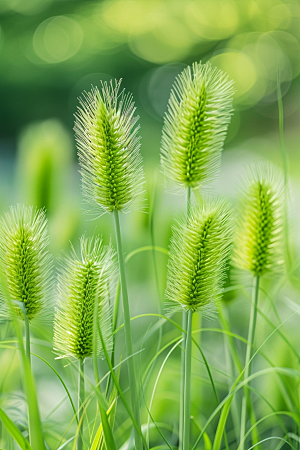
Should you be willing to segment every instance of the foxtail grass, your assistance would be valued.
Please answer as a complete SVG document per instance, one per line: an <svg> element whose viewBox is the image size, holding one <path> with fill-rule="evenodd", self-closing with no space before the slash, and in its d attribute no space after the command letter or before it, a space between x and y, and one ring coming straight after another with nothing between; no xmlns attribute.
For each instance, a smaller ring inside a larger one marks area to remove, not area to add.
<svg viewBox="0 0 300 450"><path fill-rule="evenodd" d="M8 318L13 314L25 321L26 353L30 362L30 323L35 319L48 320L50 311L50 295L52 287L52 258L48 251L49 239L45 211L19 205L16 207L11 207L10 211L4 214L0 223L0 265L2 273L2 278L6 285L5 290L1 289L2 315ZM7 298L7 293L14 306L12 311L10 308Z"/></svg>
<svg viewBox="0 0 300 450"><path fill-rule="evenodd" d="M161 163L166 180L182 188L190 187L194 189L214 179L219 169L221 153L232 113L232 99L234 92L233 83L224 72L214 67L209 63L204 64L196 63L187 67L176 79L172 89L164 122L161 149Z"/></svg>
<svg viewBox="0 0 300 450"><path fill-rule="evenodd" d="M136 370L134 359L132 358L133 352L128 294L119 217L119 213L127 212L134 208L141 208L144 191L144 176L140 151L140 139L138 135L138 117L134 115L136 110L131 94L125 94L124 90L120 92L121 80L102 84L101 90L94 88L80 99L80 106L75 116L75 132L81 169L83 193L87 201L96 208L98 215L108 212L113 214L115 226L123 303L125 336L128 359L129 380L132 406L136 422L140 428L140 418ZM136 449L142 450L141 434L134 428Z"/></svg>
<svg viewBox="0 0 300 450"><path fill-rule="evenodd" d="M221 153L232 113L232 99L234 92L233 83L226 74L216 68L212 67L210 63L195 63L182 71L175 80L168 104L168 110L165 115L161 146L161 164L167 184L178 188L187 190L187 216L192 202L191 192L216 178L219 169ZM184 363L184 351L187 327L187 315L183 310L182 317L183 338L181 368L182 373L181 380L180 424L182 423L183 409Z"/></svg>
<svg viewBox="0 0 300 450"><path fill-rule="evenodd" d="M253 278L252 301L248 334L248 340L245 359L245 367L244 378L247 379L251 374L251 361L255 337L260 278L265 275L271 275L282 269L284 261L283 250L284 186L281 173L268 163L257 163L249 168L244 181L239 201L239 213L235 241L235 245L233 257L233 262L236 267L251 273ZM244 439L246 420L246 406L250 401L250 393L246 392L242 402L240 448L244 450Z"/></svg>
<svg viewBox="0 0 300 450"><path fill-rule="evenodd" d="M58 281L58 301L55 315L54 330L54 350L60 358L75 359L79 361L78 408L78 420L80 428L76 449L81 450L83 446L82 434L83 430L83 406L85 394L84 379L84 362L86 358L98 355L104 357L103 346L97 332L97 326L99 322L103 339L108 350L112 348L111 316L109 305L109 287L113 284L115 275L114 258L114 253L111 247L105 248L100 238L90 239L82 237L80 241L80 256L78 256L73 247L71 254L62 261ZM96 384L100 383L96 368L97 362L96 358L94 368L95 372ZM98 341L95 346L95 340Z"/></svg>
<svg viewBox="0 0 300 450"><path fill-rule="evenodd" d="M187 332L185 350L184 402L180 441L180 447L185 450L189 448L190 422L190 397L192 341L192 317L195 312L205 315L211 315L216 309L216 304L221 297L225 276L226 262L232 246L232 221L229 207L223 200L207 201L200 207L191 208L188 220L180 221L173 229L170 247L166 291L167 307L169 311L185 310L188 314Z"/></svg>

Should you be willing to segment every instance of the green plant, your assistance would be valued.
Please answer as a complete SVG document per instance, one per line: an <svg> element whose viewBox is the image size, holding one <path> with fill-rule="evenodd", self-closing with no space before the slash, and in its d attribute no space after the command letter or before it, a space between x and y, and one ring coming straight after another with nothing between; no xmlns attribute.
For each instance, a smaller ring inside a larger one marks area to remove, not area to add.
<svg viewBox="0 0 300 450"><path fill-rule="evenodd" d="M47 320L51 309L50 301L52 288L52 259L47 249L49 242L46 217L43 210L37 210L32 207L27 207L19 205L15 208L11 207L10 211L3 216L0 226L0 256L2 276L6 289L2 294L2 314L9 316L12 312L5 294L9 295L14 306L13 311L16 315L24 319L26 339L26 354L30 361L30 338L29 323L36 318Z"/></svg>
<svg viewBox="0 0 300 450"><path fill-rule="evenodd" d="M80 241L80 258L76 253L73 247L71 255L62 261L60 274L58 280L58 289L59 295L54 324L54 349L61 358L75 358L79 360L79 401L78 405L80 432L78 438L78 450L82 449L83 412L84 404L84 360L94 354L105 356L100 339L95 343L95 337L98 333L95 324L100 323L101 333L109 351L112 347L112 339L111 320L109 302L109 287L113 285L115 272L114 265L114 253L111 247L105 249L101 238L89 239L82 237ZM96 374L96 382L100 383L99 378ZM96 314L96 323L94 317Z"/></svg>
<svg viewBox="0 0 300 450"><path fill-rule="evenodd" d="M171 311L184 309L188 314L188 321L185 351L185 376L183 421L181 441L183 449L189 449L190 419L190 401L192 326L192 316L195 311L204 314L209 314L216 308L216 302L220 299L225 276L226 262L230 252L232 235L232 221L230 217L230 210L223 200L206 202L200 207L191 209L187 222L183 221L173 229L170 250L167 279L166 296L170 303Z"/></svg>
<svg viewBox="0 0 300 450"><path fill-rule="evenodd" d="M100 214L107 212L113 213L115 224L124 314L125 333L128 359L129 378L133 411L139 429L141 428L140 419L136 370L134 361L132 357L133 353L128 295L119 219L119 212L125 212L130 210L143 193L144 178L137 126L138 117L134 116L135 109L131 94L125 95L124 91L119 93L121 79L119 82L103 83L101 91L95 88L81 100L81 107L76 115L75 124L75 131L82 177L83 191L87 201L96 206ZM135 427L135 442L137 450L142 450L141 435Z"/></svg>
<svg viewBox="0 0 300 450"><path fill-rule="evenodd" d="M161 152L161 165L167 182L181 188L187 188L187 216L189 215L191 204L191 189L203 188L206 183L212 181L216 176L218 172L223 145L232 113L232 99L234 92L233 83L226 74L214 67L209 63L195 63L183 70L176 79L171 92L168 104L168 110L165 116L162 135ZM188 320L187 315L183 309L182 316L183 339L181 361L181 380L180 427L183 422L184 389L185 381L185 359L184 352ZM184 431L180 428L179 434Z"/></svg>
<svg viewBox="0 0 300 450"><path fill-rule="evenodd" d="M176 78L170 97L164 123L161 150L161 162L166 179L182 188L190 188L194 189L214 179L219 169L221 152L232 113L232 99L234 92L233 83L225 73L209 64L194 63L191 68L190 65Z"/></svg>
<svg viewBox="0 0 300 450"><path fill-rule="evenodd" d="M248 170L248 174L244 181L239 203L239 211L233 258L234 265L253 274L253 289L252 302L245 362L245 372L243 376L247 379L251 374L251 359L255 335L260 277L266 274L272 274L282 267L284 261L283 252L283 211L284 185L281 175L274 167L267 163L262 163L251 166ZM250 403L247 393L243 399L241 423L241 449L244 449L243 437L245 433L246 411L246 402Z"/></svg>

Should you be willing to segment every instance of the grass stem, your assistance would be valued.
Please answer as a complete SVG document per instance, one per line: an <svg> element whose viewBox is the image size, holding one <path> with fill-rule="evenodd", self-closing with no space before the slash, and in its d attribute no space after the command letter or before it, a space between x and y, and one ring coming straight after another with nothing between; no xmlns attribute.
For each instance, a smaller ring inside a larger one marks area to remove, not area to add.
<svg viewBox="0 0 300 450"><path fill-rule="evenodd" d="M80 358L79 363L79 375L78 396L78 420L80 428L78 436L77 445L77 450L82 450L83 448L83 416L82 418L83 410L83 406L85 394L84 381L84 360Z"/></svg>
<svg viewBox="0 0 300 450"><path fill-rule="evenodd" d="M190 310L188 313L188 319L186 340L185 353L185 375L184 398L184 403L183 438L183 450L189 450L190 423L190 408L191 386L191 368L192 346L192 324L193 312Z"/></svg>
<svg viewBox="0 0 300 450"><path fill-rule="evenodd" d="M135 374L136 375L134 359L130 357L133 353L133 350L130 321L130 314L126 279L124 259L123 255L121 235L119 219L119 214L117 210L113 210L116 234L118 257L120 273L122 296L123 301L124 321L125 335L126 345L128 360L129 381L132 407L134 416L139 428L141 429L139 408L137 392L137 386ZM140 434L134 428L135 442L135 446L136 450L142 450L143 448Z"/></svg>
<svg viewBox="0 0 300 450"><path fill-rule="evenodd" d="M181 373L180 396L180 406L179 429L179 450L182 450L183 436L184 411L184 397L185 375L185 349L186 335L188 319L188 315L184 309L182 312L182 329L184 330L182 333L182 340L181 363ZM191 189L189 185L187 191L187 220L190 214L191 198Z"/></svg>
<svg viewBox="0 0 300 450"><path fill-rule="evenodd" d="M251 374L251 362L250 362L252 354L254 342L256 325L259 286L260 277L255 275L253 283L252 296L253 299L251 309L249 326L248 335L248 340L246 352L245 365L244 379L247 379ZM241 419L240 442L240 450L244 450L244 439L246 423L246 417L247 401L250 397L250 392L249 395L244 395L242 403Z"/></svg>

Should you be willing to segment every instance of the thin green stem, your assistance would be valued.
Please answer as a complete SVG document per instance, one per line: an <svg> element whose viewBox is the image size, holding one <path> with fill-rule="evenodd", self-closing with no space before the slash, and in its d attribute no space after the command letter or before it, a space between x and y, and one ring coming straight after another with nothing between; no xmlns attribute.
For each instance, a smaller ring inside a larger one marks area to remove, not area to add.
<svg viewBox="0 0 300 450"><path fill-rule="evenodd" d="M191 188L192 187L188 186L187 191L187 218L188 218L190 214L191 204Z"/></svg>
<svg viewBox="0 0 300 450"><path fill-rule="evenodd" d="M83 410L83 405L85 397L84 376L84 360L80 358L79 363L79 374L78 395L78 420L80 428L79 431L77 443L77 450L82 450L83 448L83 416L82 418Z"/></svg>
<svg viewBox="0 0 300 450"><path fill-rule="evenodd" d="M256 326L257 310L259 289L259 285L260 277L256 275L254 278L252 294L253 298L251 309L250 320L249 324L248 337L247 347L246 351L245 366L244 379L247 379L251 374L251 360L254 342L255 332ZM246 423L246 413L247 401L250 397L250 395L244 395L242 403L241 421L240 440L240 450L244 450L244 439Z"/></svg>
<svg viewBox="0 0 300 450"><path fill-rule="evenodd" d="M183 328L182 336L182 340L181 363L181 371L180 400L180 406L179 429L179 450L183 450L182 445L183 441L184 423L184 398L185 376L185 353L186 335L187 331L188 317L187 313L184 309L182 312L182 330Z"/></svg>
<svg viewBox="0 0 300 450"><path fill-rule="evenodd" d="M188 320L186 341L185 356L185 375L184 398L184 410L183 433L183 450L189 450L190 423L190 408L191 386L191 368L192 346L192 324L193 312L190 310L188 313Z"/></svg>
<svg viewBox="0 0 300 450"><path fill-rule="evenodd" d="M130 314L126 279L125 268L122 246L119 218L119 214L117 210L114 210L114 216L116 235L118 256L120 275L123 304L124 318L125 338L126 342L127 356L133 355L133 350L131 330L130 319ZM129 381L132 407L134 416L139 428L141 428L139 408L137 390L136 375L134 359L131 356L128 360ZM142 450L143 448L140 434L134 428L135 444L136 450Z"/></svg>
<svg viewBox="0 0 300 450"><path fill-rule="evenodd" d="M100 389L100 380L98 367L97 348L97 332L98 312L98 297L97 295L95 302L94 310L93 323L93 361L94 375L96 386L96 387Z"/></svg>
<svg viewBox="0 0 300 450"><path fill-rule="evenodd" d="M25 348L26 356L29 362L30 367L31 365L31 358L30 339L30 328L29 321L27 316L26 309L26 308L24 304L24 315L25 333Z"/></svg>
<svg viewBox="0 0 300 450"><path fill-rule="evenodd" d="M179 450L182 450L183 437L183 433L184 427L183 428L184 418L184 398L185 376L185 346L187 331L188 317L187 313L184 309L182 312L182 330L183 328L182 336L182 340L181 363L181 373L180 396L180 405L179 428ZM191 188L192 187L188 186L187 191L187 220L190 214L191 200Z"/></svg>

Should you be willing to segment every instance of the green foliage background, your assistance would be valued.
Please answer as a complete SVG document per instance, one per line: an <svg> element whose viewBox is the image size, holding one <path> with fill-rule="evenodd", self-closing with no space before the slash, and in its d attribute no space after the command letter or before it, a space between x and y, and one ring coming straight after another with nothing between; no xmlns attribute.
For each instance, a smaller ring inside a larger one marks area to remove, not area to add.
<svg viewBox="0 0 300 450"><path fill-rule="evenodd" d="M72 131L78 96L103 80L123 78L122 86L133 93L141 123L142 149L147 183L148 213L137 212L122 217L124 249L127 254L139 247L151 244L151 225L156 245L168 248L174 215L185 206L185 198L165 191L159 165L161 130L171 86L177 74L194 61L208 61L226 71L235 81L234 113L225 144L219 180L213 187L215 192L226 194L235 203L237 182L246 163L266 158L282 166L283 161L278 130L277 81L279 76L283 97L285 142L289 157L289 168L292 197L290 242L295 265L294 276L298 280L299 272L297 263L300 244L298 203L300 163L299 152L300 66L300 5L298 0L106 0L102 1L2 0L0 6L1 97L0 211L7 211L9 206L22 202L47 209L52 251L55 257L68 250L70 239L77 249L81 234L101 234L107 245L113 234L113 223L109 215L93 222L84 217L74 138ZM163 302L166 272L166 255L156 254L158 290L156 284L152 252L144 252L134 256L127 264L132 315L159 311ZM55 448L73 415L62 388L47 366L34 357L33 363L44 426L48 434L48 443ZM19 359L16 351L3 348L0 352L0 403L21 428L26 426L25 404L20 381ZM158 387L159 392L151 412L157 421L176 422L179 382L179 352L167 363ZM228 380L220 372L230 371L221 333L203 332L201 345L208 361L215 368L213 375L222 398L228 390ZM204 389L208 377L202 363L196 363L194 370L192 411L195 415L194 429L201 425L215 407L211 388ZM76 373L55 359L51 346L52 330L50 326L33 329L33 351L50 361L64 378L74 395L76 391ZM229 317L232 332L247 336L249 302L246 291L225 294L224 314ZM264 286L275 301L282 321L295 313L299 295L297 287L278 279L273 282L266 280ZM275 365L295 367L297 359L277 333L266 346L265 352ZM142 339L152 320L144 318L133 322L137 350L146 347L145 355L154 355L157 335L149 342ZM279 409L285 407L285 401L273 374L271 383L262 378L255 384ZM297 314L286 323L290 339L297 347L300 339ZM261 315L258 324L258 343L262 342L273 329ZM117 439L128 433L129 421L122 423L122 405L117 419ZM260 306L266 316L275 321L268 296L262 297ZM8 323L0 327L1 340L14 336ZM257 409L263 414L269 411L266 403L258 403ZM13 448L8 437L2 434L2 445ZM203 325L213 328L220 326L216 319ZM166 339L172 339L174 329L166 327ZM255 361L257 369L265 366L262 357ZM142 352L139 356L142 368L146 363ZM121 381L127 386L125 370ZM265 423L271 429L278 425ZM243 352L241 342L236 349ZM118 356L125 351L120 346ZM104 364L102 374L107 370Z"/></svg>

